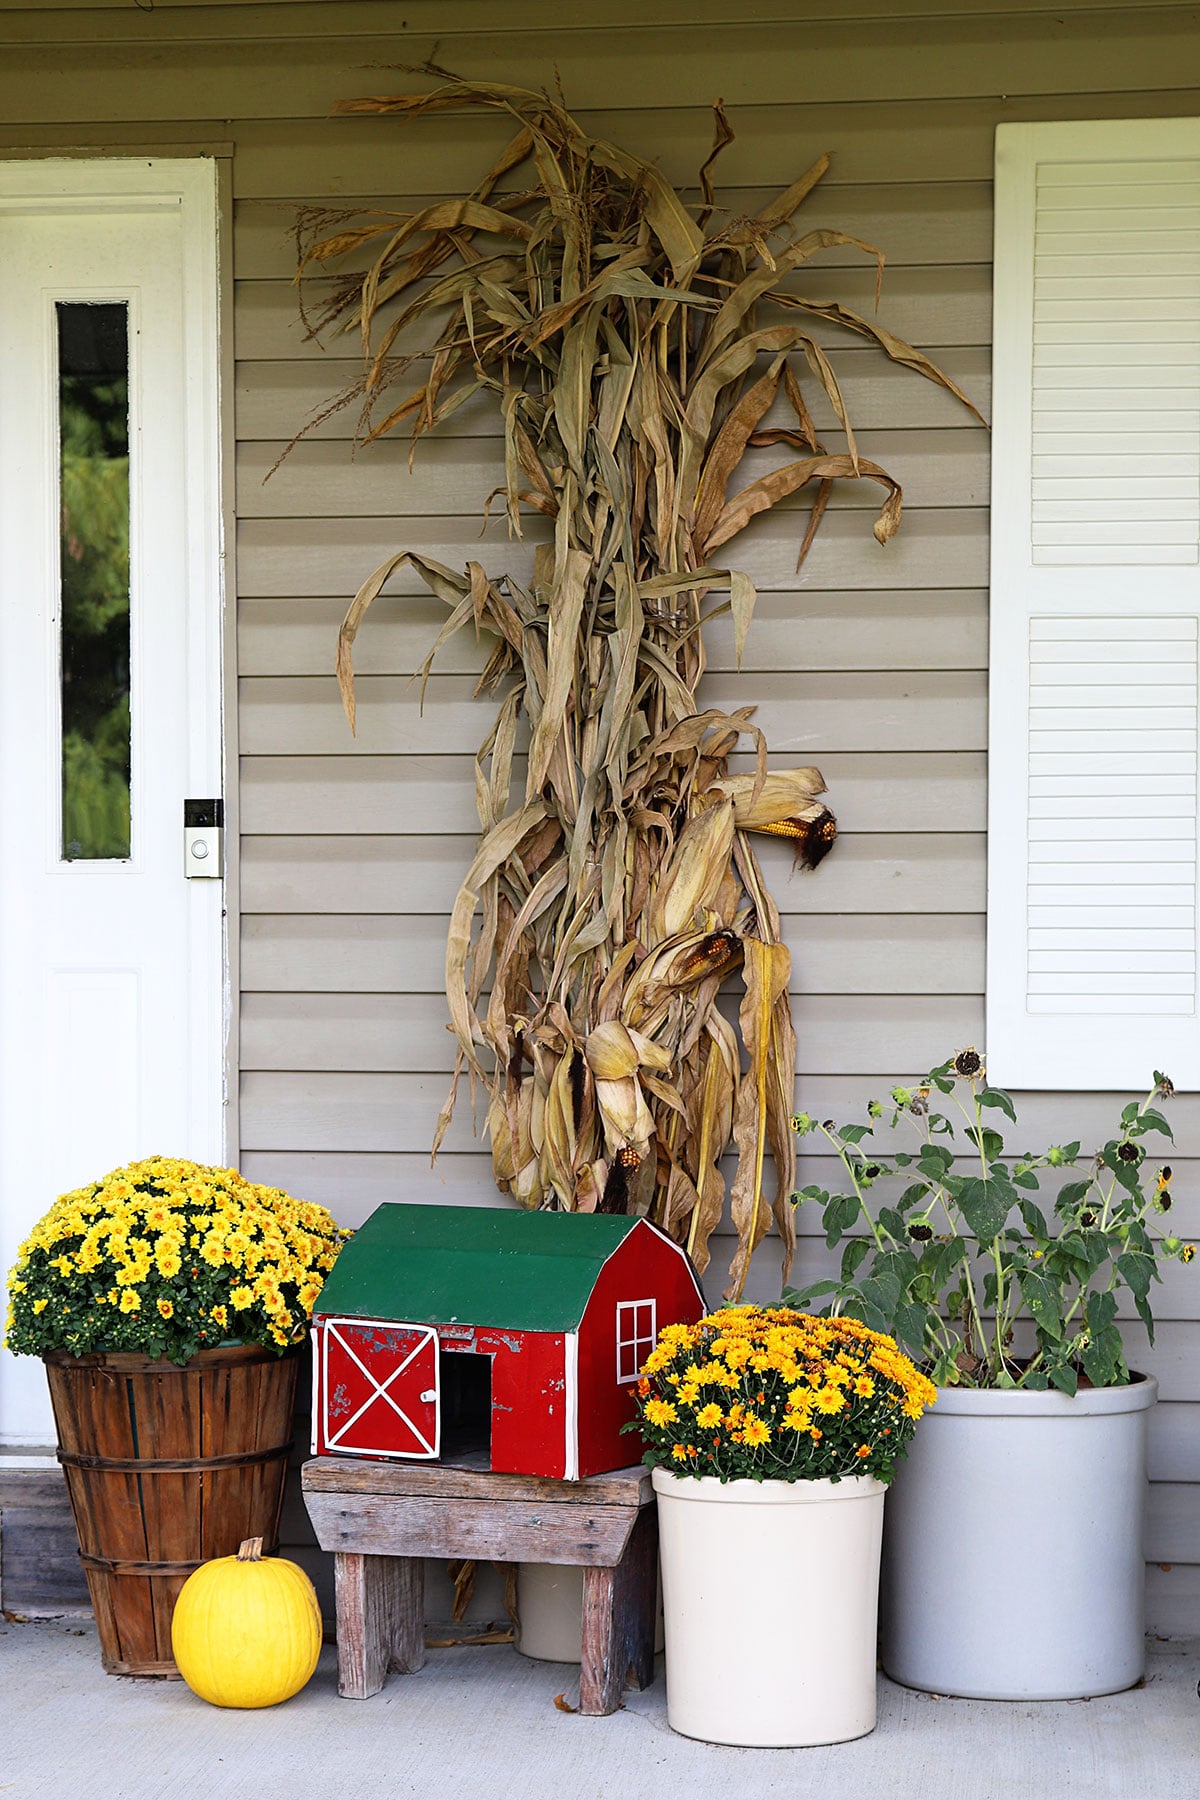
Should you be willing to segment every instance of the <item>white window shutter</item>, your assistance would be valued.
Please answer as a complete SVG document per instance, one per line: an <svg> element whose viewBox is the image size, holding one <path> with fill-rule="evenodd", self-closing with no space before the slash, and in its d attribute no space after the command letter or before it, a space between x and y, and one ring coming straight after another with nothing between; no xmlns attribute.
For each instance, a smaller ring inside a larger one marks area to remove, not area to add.
<svg viewBox="0 0 1200 1800"><path fill-rule="evenodd" d="M987 1047L990 1078L1010 1087L1141 1090L1160 1068L1181 1087L1200 1087L1197 890L1200 621L1200 120L1004 125L997 129L996 180L990 695Z"/></svg>

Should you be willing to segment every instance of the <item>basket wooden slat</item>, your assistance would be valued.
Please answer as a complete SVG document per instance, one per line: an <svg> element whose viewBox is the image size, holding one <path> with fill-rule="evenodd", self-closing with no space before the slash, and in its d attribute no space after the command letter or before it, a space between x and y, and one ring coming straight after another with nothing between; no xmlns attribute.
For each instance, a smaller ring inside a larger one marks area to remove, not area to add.
<svg viewBox="0 0 1200 1800"><path fill-rule="evenodd" d="M290 1446L298 1360L295 1352L279 1357L254 1346L203 1351L184 1367L127 1354L76 1356L56 1351L45 1356L63 1463L106 1670L122 1674L176 1674L169 1629L175 1600L190 1570L213 1557L234 1554L243 1539L262 1536L266 1550L275 1548Z"/></svg>

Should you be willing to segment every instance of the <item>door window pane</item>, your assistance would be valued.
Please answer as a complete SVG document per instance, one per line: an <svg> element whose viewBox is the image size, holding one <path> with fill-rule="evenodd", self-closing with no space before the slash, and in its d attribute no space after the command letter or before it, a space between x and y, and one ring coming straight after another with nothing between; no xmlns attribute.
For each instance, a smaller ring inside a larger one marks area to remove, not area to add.
<svg viewBox="0 0 1200 1800"><path fill-rule="evenodd" d="M66 860L122 859L130 857L130 534L128 305L61 302L56 307L58 328L61 508L61 555L62 856Z"/></svg>

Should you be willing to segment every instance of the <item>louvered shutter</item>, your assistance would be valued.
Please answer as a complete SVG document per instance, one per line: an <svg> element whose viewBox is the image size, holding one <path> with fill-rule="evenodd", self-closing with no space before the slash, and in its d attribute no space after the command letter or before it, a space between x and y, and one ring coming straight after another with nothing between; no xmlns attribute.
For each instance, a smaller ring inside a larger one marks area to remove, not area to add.
<svg viewBox="0 0 1200 1800"><path fill-rule="evenodd" d="M1187 1088L1200 1085L1200 1022L1197 1017L1197 680L1200 643L1200 120L1002 126L997 130L991 602L987 1043L991 1079L1014 1088L1147 1088L1156 1067Z"/></svg>

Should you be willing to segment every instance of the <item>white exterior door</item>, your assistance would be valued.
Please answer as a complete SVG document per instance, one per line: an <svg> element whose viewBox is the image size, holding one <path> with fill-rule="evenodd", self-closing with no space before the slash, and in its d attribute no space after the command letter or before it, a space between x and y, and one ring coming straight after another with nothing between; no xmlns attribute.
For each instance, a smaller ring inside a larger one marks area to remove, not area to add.
<svg viewBox="0 0 1200 1800"><path fill-rule="evenodd" d="M223 881L184 876L184 801L222 795L215 171L211 162L136 162L55 162L0 165L0 971L0 1268L9 1270L22 1237L55 1196L119 1164L155 1153L224 1160ZM4 1355L0 1363L0 1442L42 1442L53 1437L41 1366Z"/></svg>

